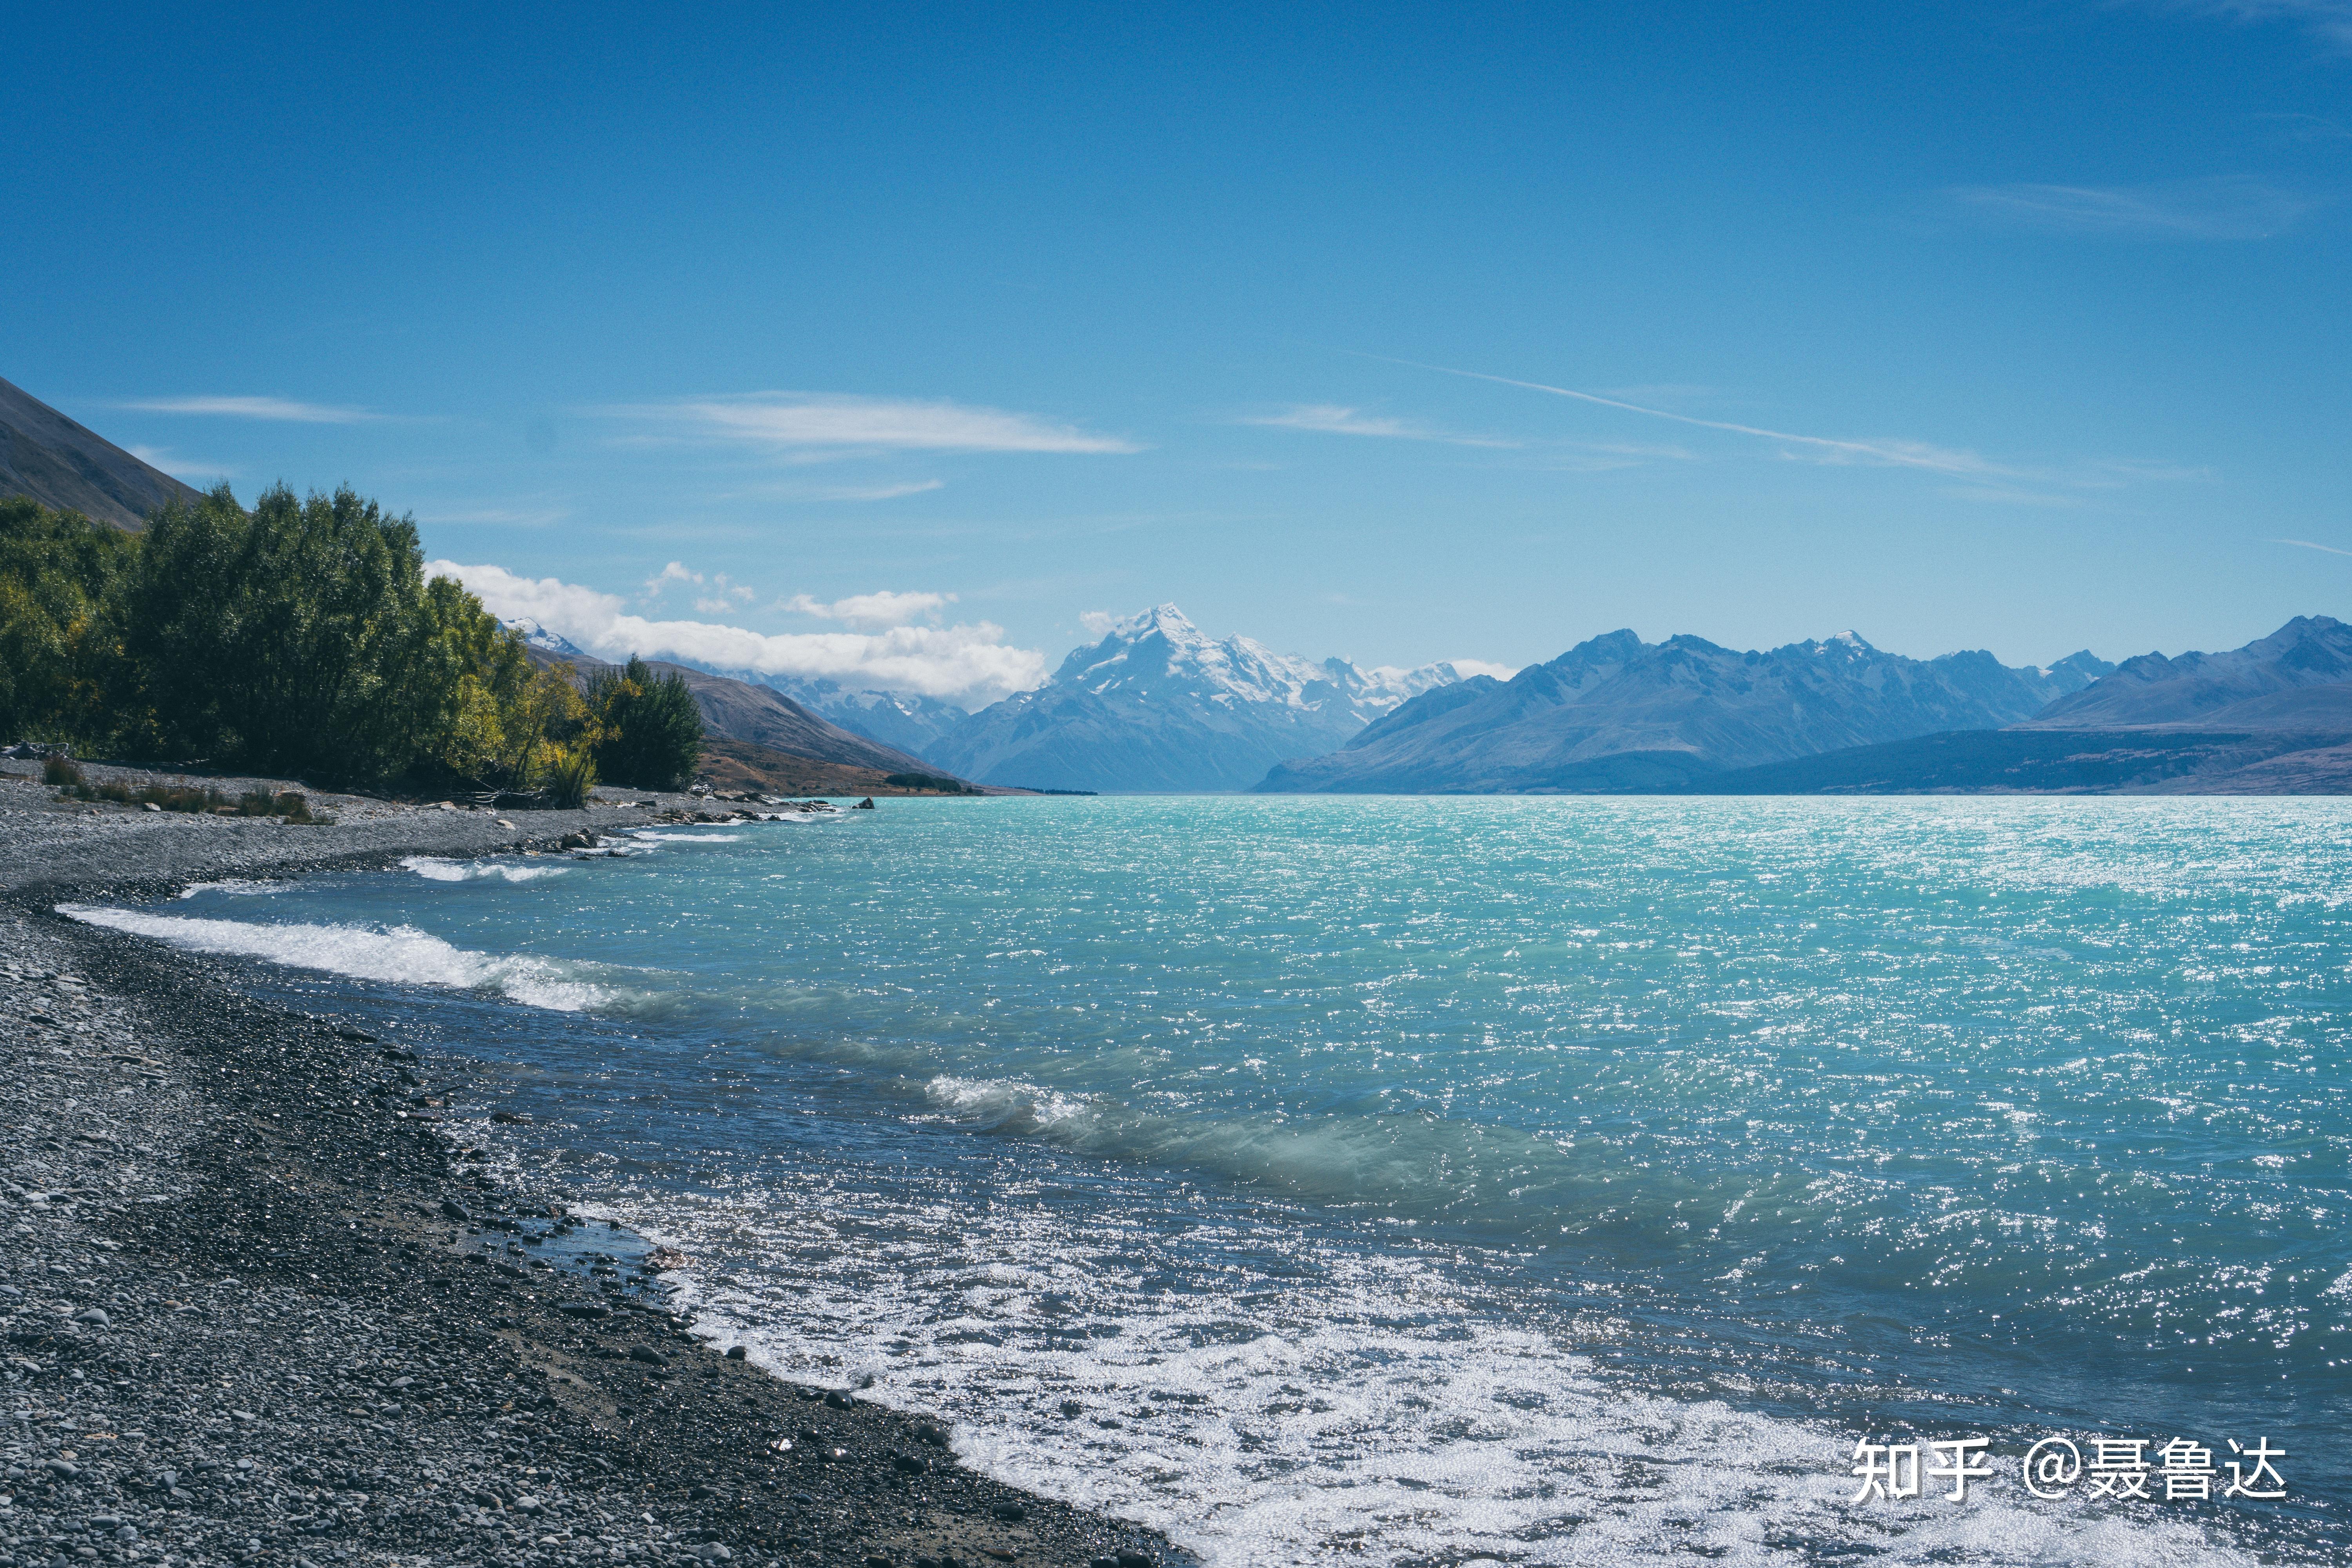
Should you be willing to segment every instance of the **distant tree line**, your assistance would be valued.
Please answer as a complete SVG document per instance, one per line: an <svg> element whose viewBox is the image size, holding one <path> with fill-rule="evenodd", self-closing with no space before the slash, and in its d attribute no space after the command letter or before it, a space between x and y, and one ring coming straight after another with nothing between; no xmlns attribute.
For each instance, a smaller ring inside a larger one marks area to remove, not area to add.
<svg viewBox="0 0 2352 1568"><path fill-rule="evenodd" d="M226 483L194 503L165 506L136 534L18 498L0 500L0 739L63 742L83 755L197 762L335 784L542 791L569 805L600 779L639 788L675 787L695 770L701 752L700 717L681 679L656 679L638 658L581 685L570 665L535 666L522 642L454 580L425 577L415 525L349 490L299 499L281 484L242 510Z"/></svg>

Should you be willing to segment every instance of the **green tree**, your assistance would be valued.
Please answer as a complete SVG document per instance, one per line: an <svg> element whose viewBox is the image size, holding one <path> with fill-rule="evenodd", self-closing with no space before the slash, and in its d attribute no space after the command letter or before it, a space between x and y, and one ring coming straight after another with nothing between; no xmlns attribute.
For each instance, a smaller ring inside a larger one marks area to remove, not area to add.
<svg viewBox="0 0 2352 1568"><path fill-rule="evenodd" d="M225 484L193 505L171 504L152 517L124 593L124 646L140 679L139 706L153 715L154 741L164 752L346 781L378 779L405 771L444 749L465 717L463 677L513 665L520 649L458 584L423 576L421 549L412 520L392 517L347 489L299 500L283 485L266 492L247 514Z"/></svg>
<svg viewBox="0 0 2352 1568"><path fill-rule="evenodd" d="M137 549L137 537L73 512L54 512L26 498L0 499L0 740L33 739L70 742L82 751L102 749L113 741L118 722L108 695L122 678L120 637L112 610L117 586Z"/></svg>
<svg viewBox="0 0 2352 1568"><path fill-rule="evenodd" d="M590 711L580 692L573 666L563 661L535 668L499 709L504 749L500 757L501 771L510 788L529 789L544 783L549 769L572 749L585 752L583 732L590 723Z"/></svg>
<svg viewBox="0 0 2352 1568"><path fill-rule="evenodd" d="M622 670L602 670L589 684L585 700L593 721L593 753L598 775L633 788L668 789L683 784L698 764L702 752L702 719L683 678L675 673L656 678L642 658L633 656Z"/></svg>

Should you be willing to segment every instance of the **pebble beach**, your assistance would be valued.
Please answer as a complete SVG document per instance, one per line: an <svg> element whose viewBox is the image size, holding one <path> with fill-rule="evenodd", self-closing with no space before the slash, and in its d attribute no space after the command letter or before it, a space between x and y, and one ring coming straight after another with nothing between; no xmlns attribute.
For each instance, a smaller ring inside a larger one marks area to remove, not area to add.
<svg viewBox="0 0 2352 1568"><path fill-rule="evenodd" d="M930 1421L770 1375L672 1310L667 1276L687 1261L571 1208L569 1193L509 1186L444 1121L472 1070L344 1018L301 1014L241 994L230 965L66 919L59 902L166 899L193 882L558 846L626 821L712 809L684 795L515 816L314 795L331 827L68 804L21 774L0 784L0 1277L1 1564L726 1563L898 1565L1007 1563L1138 1568L1184 1559L1148 1531L1001 1485L958 1464L952 1411Z"/></svg>

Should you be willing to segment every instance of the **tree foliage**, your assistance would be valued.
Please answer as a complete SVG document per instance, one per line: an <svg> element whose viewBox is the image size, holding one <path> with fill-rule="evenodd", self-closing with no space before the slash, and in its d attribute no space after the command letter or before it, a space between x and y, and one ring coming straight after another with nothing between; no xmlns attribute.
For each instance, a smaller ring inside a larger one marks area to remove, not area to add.
<svg viewBox="0 0 2352 1568"><path fill-rule="evenodd" d="M701 715L683 678L675 672L657 678L641 658L633 656L624 669L601 671L587 686L586 703L593 719L593 756L599 776L633 787L654 789L677 788L694 770L703 751Z"/></svg>
<svg viewBox="0 0 2352 1568"><path fill-rule="evenodd" d="M27 499L0 500L0 731L11 737L37 734L86 747L105 739L105 725L98 721L106 692L120 680L118 638L109 618L118 584L135 551L135 537L72 512L51 512Z"/></svg>
<svg viewBox="0 0 2352 1568"><path fill-rule="evenodd" d="M425 580L417 532L409 519L390 517L347 489L301 500L281 485L263 494L247 514L224 485L193 505L170 504L152 518L127 580L123 648L142 677L156 743L167 753L224 757L262 771L316 772L338 780L383 777L444 750L463 716L464 679L513 681L520 653L473 596L447 579Z"/></svg>
<svg viewBox="0 0 2352 1568"><path fill-rule="evenodd" d="M654 680L638 660L583 698L570 665L537 668L518 635L502 627L459 583L425 576L415 526L346 489L300 499L280 485L243 510L226 484L194 503L165 506L136 534L21 500L0 500L0 738L67 742L79 751L217 763L352 784L405 779L435 786L463 781L525 791L561 779L566 793L583 792L598 768L625 782L659 784L683 777L699 754L700 721L680 680Z"/></svg>

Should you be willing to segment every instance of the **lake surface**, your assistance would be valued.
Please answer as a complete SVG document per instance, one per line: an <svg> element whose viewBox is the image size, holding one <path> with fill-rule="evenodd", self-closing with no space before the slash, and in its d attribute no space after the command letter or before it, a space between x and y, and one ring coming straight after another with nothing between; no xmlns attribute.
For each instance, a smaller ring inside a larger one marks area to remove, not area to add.
<svg viewBox="0 0 2352 1568"><path fill-rule="evenodd" d="M625 860L418 861L399 871L202 889L169 905L88 916L254 962L255 985L364 1015L493 1064L494 1105L534 1116L512 1152L691 1256L686 1285L712 1321L783 1373L950 1415L967 1463L1164 1527L1211 1563L1857 1563L2340 1562L2352 1484L2352 1247L2345 1229L2352 1129L2352 802L1056 798L902 802L814 821L652 831ZM2047 1436L2203 1446L2225 1488L2232 1441L2280 1448L2284 1500L2186 1500L2029 1496L2020 1459ZM1994 1479L1855 1505L1854 1446L1973 1436Z"/></svg>

